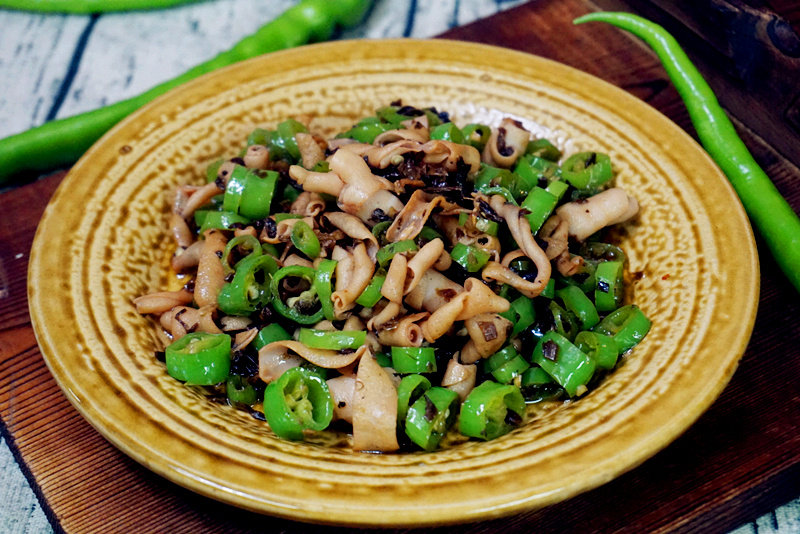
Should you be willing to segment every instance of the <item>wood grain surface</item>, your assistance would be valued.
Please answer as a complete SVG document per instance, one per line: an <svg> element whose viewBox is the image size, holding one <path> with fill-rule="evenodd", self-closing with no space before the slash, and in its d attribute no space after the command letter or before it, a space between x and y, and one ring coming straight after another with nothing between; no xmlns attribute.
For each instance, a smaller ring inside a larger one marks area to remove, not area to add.
<svg viewBox="0 0 800 534"><path fill-rule="evenodd" d="M726 532L800 495L800 344L800 300L760 243L762 280L759 312L751 343L730 385L711 409L676 442L638 468L593 491L545 509L504 519L436 530L442 532L680 532ZM13 215L0 217L0 290L8 293L0 302L0 414L23 465L42 496L53 525L67 532L342 532L346 529L315 527L248 513L195 495L156 476L123 455L101 437L72 408L44 367L30 326L25 289L27 258L35 228L48 199L63 176L56 175L0 195L0 213ZM606 79L650 103L688 131L694 133L684 109L654 56L621 32L604 25L571 26L571 20L594 6L579 0L540 0L447 33L445 37L495 44L547 56ZM800 175L794 166L742 123L737 123L745 141L796 210L800 210Z"/></svg>

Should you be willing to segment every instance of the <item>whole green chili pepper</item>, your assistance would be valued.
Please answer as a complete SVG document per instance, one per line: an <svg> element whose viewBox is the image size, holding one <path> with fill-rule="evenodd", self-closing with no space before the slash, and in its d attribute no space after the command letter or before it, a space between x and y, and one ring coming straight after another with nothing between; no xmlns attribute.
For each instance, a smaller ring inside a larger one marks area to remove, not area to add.
<svg viewBox="0 0 800 534"><path fill-rule="evenodd" d="M196 2L198 0L82 0L78 1L70 0L0 0L0 8L39 12L55 13L84 14L160 9L164 9L183 4Z"/></svg>
<svg viewBox="0 0 800 534"><path fill-rule="evenodd" d="M370 0L302 0L251 35L241 40L232 48L172 79L160 84L137 96L96 110L49 122L30 130L0 140L0 184L18 172L45 170L73 163L98 139L119 121L155 98L188 81L216 69L263 54L300 45L312 40L320 40L329 38L334 25L351 26L359 22L371 4Z"/></svg>
<svg viewBox="0 0 800 534"><path fill-rule="evenodd" d="M607 12L590 13L574 20L576 24L595 21L606 22L630 32L646 42L659 57L667 73L684 102L701 143L705 149L721 168L734 188L752 221L766 242L779 266L796 289L800 292L800 219L757 163L738 135L733 125L718 102L716 96L674 38L662 27L646 19L629 13Z"/></svg>

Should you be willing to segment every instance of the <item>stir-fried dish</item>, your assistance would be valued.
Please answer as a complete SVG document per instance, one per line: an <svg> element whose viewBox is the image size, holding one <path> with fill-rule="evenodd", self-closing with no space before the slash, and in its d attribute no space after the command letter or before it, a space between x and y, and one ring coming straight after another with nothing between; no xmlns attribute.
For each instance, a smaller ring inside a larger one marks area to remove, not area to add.
<svg viewBox="0 0 800 534"><path fill-rule="evenodd" d="M620 357L643 339L651 323L636 305L623 303L626 256L617 246L604 241L605 228L633 219L639 209L636 199L612 185L613 167L606 153L580 152L565 157L550 141L533 138L520 122L507 117L494 127L476 123L460 127L435 108L419 109L396 102L328 140L294 119L282 122L273 130L255 129L239 156L209 165L206 185L180 185L175 193L169 225L177 247L170 267L188 280L182 290L151 293L134 299L139 313L156 315L171 341L159 355L171 376L264 419L276 436L296 441L330 427L352 433L352 449L359 451L436 450L447 432L489 441L511 431L526 421L526 403L581 397L618 364Z"/></svg>

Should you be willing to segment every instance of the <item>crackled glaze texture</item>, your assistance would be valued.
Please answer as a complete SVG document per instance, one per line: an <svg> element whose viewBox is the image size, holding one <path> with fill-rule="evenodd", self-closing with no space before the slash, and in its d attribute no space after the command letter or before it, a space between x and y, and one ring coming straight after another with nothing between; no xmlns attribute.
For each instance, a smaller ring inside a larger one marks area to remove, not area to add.
<svg viewBox="0 0 800 534"><path fill-rule="evenodd" d="M273 54L209 75L153 103L108 134L74 167L54 197L39 228L31 260L29 288L31 311L42 353L65 394L98 431L133 458L167 478L206 495L252 510L304 520L356 525L414 525L469 521L544 506L597 486L644 461L684 431L716 398L734 371L752 330L758 291L758 265L751 231L737 198L713 163L683 131L641 101L588 75L537 57L479 45L442 41L336 42ZM601 386L578 401L539 409L522 428L489 443L463 442L434 453L384 455L354 454L346 447L325 446L325 436L315 443L294 443L274 438L267 426L238 411L212 403L168 377L152 353L162 343L155 322L134 312L132 298L166 286L164 260L168 253L167 218L172 188L177 184L202 181L204 165L215 158L236 153L251 129L303 114L312 115L314 127L333 133L395 99L418 106L433 106L450 111L457 124L475 121L495 123L509 114L570 152L589 149L610 153L618 173L617 184L638 197L642 214L624 229L622 243L630 258L630 272L640 272L628 295L654 321L650 335Z"/></svg>

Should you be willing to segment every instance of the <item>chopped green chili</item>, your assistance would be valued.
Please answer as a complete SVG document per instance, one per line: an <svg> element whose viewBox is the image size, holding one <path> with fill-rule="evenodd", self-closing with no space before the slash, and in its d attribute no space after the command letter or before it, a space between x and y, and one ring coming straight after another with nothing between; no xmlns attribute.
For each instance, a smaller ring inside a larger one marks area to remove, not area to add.
<svg viewBox="0 0 800 534"><path fill-rule="evenodd" d="M431 347L407 347L391 346L392 366L396 372L403 374L414 373L431 373L436 372L437 368L435 356L435 349Z"/></svg>
<svg viewBox="0 0 800 534"><path fill-rule="evenodd" d="M425 377L419 374L411 374L404 377L397 386L397 394L398 402L397 419L400 424L404 423L409 409L425 392L432 387L430 381Z"/></svg>
<svg viewBox="0 0 800 534"><path fill-rule="evenodd" d="M439 386L427 389L419 399L411 405L406 416L405 429L407 436L416 444L426 451L430 451L436 449L446 432L455 422L458 416L459 398L457 393L448 389Z"/></svg>
<svg viewBox="0 0 800 534"><path fill-rule="evenodd" d="M539 341L534 350L532 357L533 362L542 368L562 386L570 397L580 396L587 390L586 386L592 377L596 368L596 363L586 354L579 349L565 337L554 331L546 332Z"/></svg>
<svg viewBox="0 0 800 534"><path fill-rule="evenodd" d="M624 352L630 349L640 342L645 337L651 326L651 322L644 314L638 306L634 305L626 305L614 311L607 316L597 325L592 329L596 332L610 336L616 341L620 353Z"/></svg>
<svg viewBox="0 0 800 534"><path fill-rule="evenodd" d="M333 275L338 262L334 260L324 259L318 264L313 283L313 286L319 299L324 317L331 321L336 319L335 312L331 298L333 291Z"/></svg>
<svg viewBox="0 0 800 534"><path fill-rule="evenodd" d="M292 338L289 334L283 327L276 323L271 323L260 330L255 338L254 343L257 350L259 350L263 347L273 342L291 340Z"/></svg>
<svg viewBox="0 0 800 534"><path fill-rule="evenodd" d="M293 440L303 440L303 430L323 430L330 424L333 414L333 401L328 386L324 379L317 374L303 367L294 367L284 372L277 380L267 385L264 396L264 413L268 423L275 434L282 438Z"/></svg>
<svg viewBox="0 0 800 534"><path fill-rule="evenodd" d="M467 272L472 273L480 271L488 262L491 258L490 254L473 245L466 245L462 243L456 243L451 252L450 255L453 260L464 268Z"/></svg>
<svg viewBox="0 0 800 534"><path fill-rule="evenodd" d="M473 389L466 398L461 408L461 413L459 421L459 430L463 435L485 440L492 440L508 433L524 421L525 411L525 402L519 388L511 385L503 385L490 381L485 381Z"/></svg>
<svg viewBox="0 0 800 534"><path fill-rule="evenodd" d="M370 308L379 302L382 296L381 291L383 285L386 277L381 275L375 275L361 294L356 300L356 304L360 305L366 308Z"/></svg>
<svg viewBox="0 0 800 534"><path fill-rule="evenodd" d="M615 367L620 352L617 342L610 336L596 332L586 331L582 331L575 338L575 345L594 360L599 368L609 370Z"/></svg>
<svg viewBox="0 0 800 534"><path fill-rule="evenodd" d="M615 310L620 306L624 294L623 277L623 264L619 261L607 261L597 265L595 273L595 285L594 298L597 311L602 312L607 312Z"/></svg>
<svg viewBox="0 0 800 534"><path fill-rule="evenodd" d="M366 331L341 331L337 330L329 331L319 330L307 328L300 328L298 341L307 347L331 350L356 349L365 344L366 338Z"/></svg>
<svg viewBox="0 0 800 534"><path fill-rule="evenodd" d="M293 225L291 237L292 244L301 252L311 259L315 259L319 256L321 249L320 242L313 230L306 222L300 220Z"/></svg>
<svg viewBox="0 0 800 534"><path fill-rule="evenodd" d="M555 291L557 297L561 299L567 309L576 315L583 329L589 329L596 325L600 320L595 304L586 295L579 287L571 285Z"/></svg>
<svg viewBox="0 0 800 534"><path fill-rule="evenodd" d="M316 274L313 268L297 265L283 267L273 274L270 289L272 296L272 304L275 311L286 318L301 324L315 324L323 318L323 310L319 296L312 285ZM299 278L305 280L312 287L301 292L299 296L289 298L284 302L281 289L281 282L286 278Z"/></svg>
<svg viewBox="0 0 800 534"><path fill-rule="evenodd" d="M396 254L412 251L417 251L418 247L413 240L403 240L387 244L376 252L376 260L379 266L383 268L386 268Z"/></svg>
<svg viewBox="0 0 800 534"><path fill-rule="evenodd" d="M271 301L270 284L270 278L278 269L277 262L272 256L264 254L260 255L251 254L238 263L232 281L222 287L217 297L219 309L228 315L248 315L258 309L267 305Z"/></svg>
<svg viewBox="0 0 800 534"><path fill-rule="evenodd" d="M253 405L257 400L257 396L256 391L252 384L248 381L246 377L239 375L232 375L227 378L226 385L226 394L229 401L233 404Z"/></svg>
<svg viewBox="0 0 800 534"><path fill-rule="evenodd" d="M214 334L202 332L193 332L186 335L166 347L165 352L166 369L169 375L176 379L192 385L213 385L224 381L228 376L230 369L231 337L226 334Z"/></svg>

